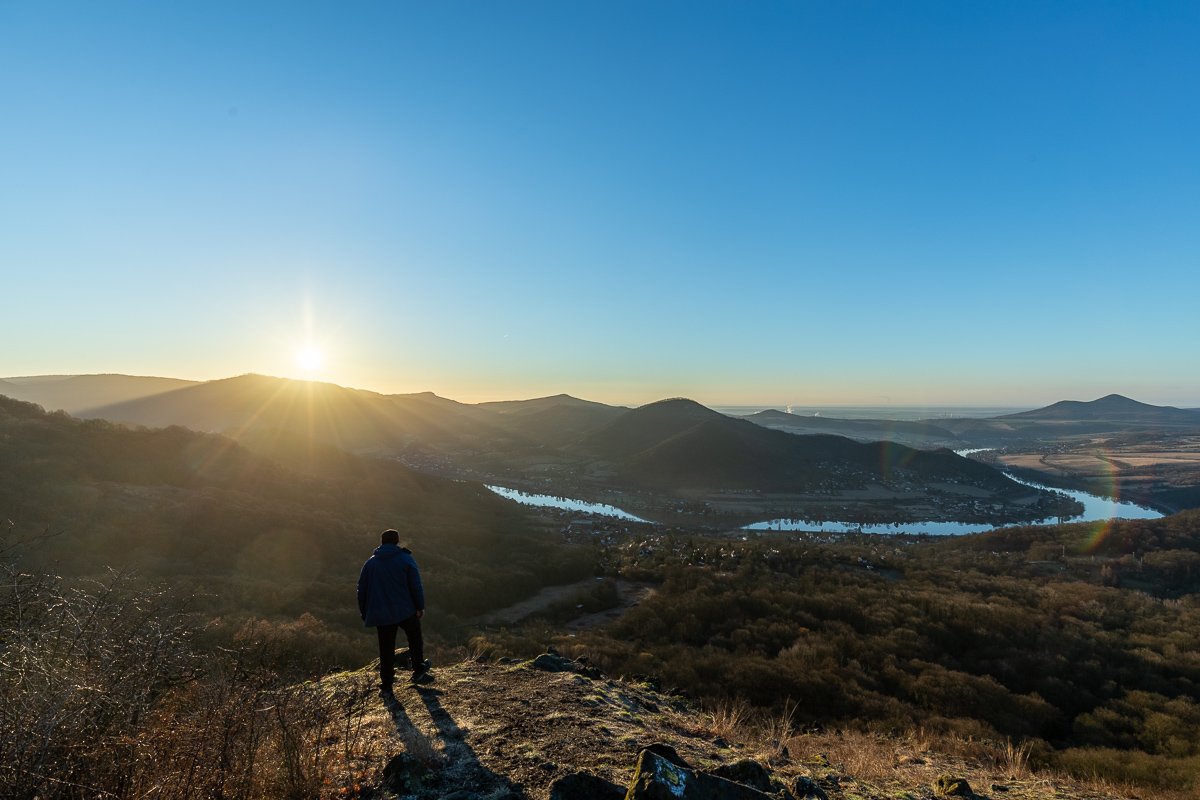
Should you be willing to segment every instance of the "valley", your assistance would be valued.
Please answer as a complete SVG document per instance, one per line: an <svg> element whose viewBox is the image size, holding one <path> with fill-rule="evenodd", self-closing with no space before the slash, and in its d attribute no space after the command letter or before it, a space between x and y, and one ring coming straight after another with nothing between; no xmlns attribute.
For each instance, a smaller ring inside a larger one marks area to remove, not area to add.
<svg viewBox="0 0 1200 800"><path fill-rule="evenodd" d="M396 526L422 565L429 593L428 636L440 659L533 657L550 644L604 672L672 690L710 710L734 696L757 716L791 709L787 730L844 730L889 737L919 728L942 740L1022 741L1035 768L1122 781L1158 791L1194 786L1196 698L1200 530L1195 511L1154 519L1003 528L965 536L909 535L902 518L961 517L993 524L1063 511L1069 499L1009 480L996 467L1072 482L1103 463L1131 470L1188 470L1195 450L1184 425L1157 434L1142 421L1088 421L1127 430L1073 441L1050 438L1034 449L961 447L972 454L770 430L679 399L627 410L561 397L505 405L502 412L423 395L388 396L256 378L172 388L106 412L121 421L83 420L0 397L0 509L8 523L1 546L12 581L5 596L13 640L40 646L26 599L41 584L78 592L119 579L125 593L162 592L194 645L216 661L207 679L220 686L223 652L252 653L263 680L286 681L369 662L373 645L352 608L352 578L383 526ZM888 533L739 529L781 511L889 523ZM616 518L584 507L532 508L506 500L476 481L481 477L514 488L608 503L650 521ZM1011 428L1041 422L982 421ZM145 428L132 419L179 423Z"/></svg>

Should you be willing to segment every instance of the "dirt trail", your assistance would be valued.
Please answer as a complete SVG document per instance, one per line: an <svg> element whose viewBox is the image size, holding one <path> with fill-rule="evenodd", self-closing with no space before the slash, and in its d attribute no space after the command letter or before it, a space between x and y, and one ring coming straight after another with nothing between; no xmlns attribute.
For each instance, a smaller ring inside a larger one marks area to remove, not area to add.
<svg viewBox="0 0 1200 800"><path fill-rule="evenodd" d="M618 606L607 610L578 617L565 625L566 629L572 631L581 631L614 621L622 617L629 609L638 605L656 591L652 585L625 581L618 581L619 602Z"/></svg>
<svg viewBox="0 0 1200 800"><path fill-rule="evenodd" d="M583 591L589 590L597 585L597 579L592 578L575 583L561 586L547 587L531 597L508 607L496 610L471 620L475 624L488 626L495 625L514 625L527 618ZM654 592L650 584L637 583L618 579L616 583L619 599L617 607L596 613L580 616L565 625L569 630L581 630L615 620Z"/></svg>

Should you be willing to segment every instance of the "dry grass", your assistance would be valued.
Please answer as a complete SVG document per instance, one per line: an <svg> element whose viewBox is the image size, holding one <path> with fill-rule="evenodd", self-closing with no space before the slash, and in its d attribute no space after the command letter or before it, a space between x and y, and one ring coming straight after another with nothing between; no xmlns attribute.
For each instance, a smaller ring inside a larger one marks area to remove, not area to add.
<svg viewBox="0 0 1200 800"><path fill-rule="evenodd" d="M712 710L705 713L702 718L706 724L701 727L700 731L714 738L718 737L731 741L741 740L745 735L745 730L752 713L751 707L744 699L720 701Z"/></svg>
<svg viewBox="0 0 1200 800"><path fill-rule="evenodd" d="M1031 764L1034 748L1028 742L993 742L917 729L905 736L893 737L853 731L802 734L785 742L794 759L815 779L831 773L849 778L866 797L908 797L915 787L931 787L939 776L948 774L966 779L977 793L988 796L1002 795L1013 800L1117 800L1122 797L1143 800L1194 800L1194 794L1188 791L1157 790L1115 782L1098 777L1080 778L1049 769L1035 769Z"/></svg>
<svg viewBox="0 0 1200 800"><path fill-rule="evenodd" d="M1027 742L981 740L922 728L897 737L854 731L796 733L789 710L768 715L740 701L725 701L705 710L687 709L641 686L608 680L590 680L568 673L553 674L511 665L493 666L472 660L439 669L436 684L400 694L401 708L367 700L365 714L346 729L344 721L328 728L324 746L330 753L322 796L334 789L352 789L356 775L377 780L390 755L403 751L425 763L440 780L438 792L462 787L481 794L500 793L506 785L521 784L530 799L545 800L554 778L582 769L623 785L629 781L638 748L656 740L671 743L685 759L703 769L751 757L769 766L784 784L801 775L820 781L830 799L927 797L939 775L965 778L979 795L1008 800L1183 800L1189 794L1118 785L1098 778L1078 779L1034 766L1040 754ZM370 669L322 680L327 697L333 698L342 682L370 682ZM556 765L552 772L543 768L548 760Z"/></svg>

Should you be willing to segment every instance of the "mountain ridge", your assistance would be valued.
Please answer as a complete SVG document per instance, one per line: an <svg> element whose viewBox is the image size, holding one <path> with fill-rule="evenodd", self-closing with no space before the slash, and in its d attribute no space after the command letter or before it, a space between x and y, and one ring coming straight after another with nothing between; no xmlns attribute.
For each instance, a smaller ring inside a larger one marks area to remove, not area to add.
<svg viewBox="0 0 1200 800"><path fill-rule="evenodd" d="M411 466L449 476L486 478L493 475L540 478L548 474L566 490L577 485L585 491L653 490L665 506L665 494L741 492L821 495L798 501L828 507L832 492L884 486L863 503L879 509L897 492L910 497L921 494L941 512L955 504L955 513L979 514L981 510L933 497L931 483L967 483L1012 499L1030 493L988 466L960 458L945 450L918 450L899 443L880 448L832 433L797 435L728 416L687 398L668 398L628 410L559 395L496 406L462 404L430 393L387 395L320 382L306 382L249 374L191 385L89 411L85 415L119 423L157 427L174 425L230 436L288 464L298 457L315 458L323 445L354 453L403 458ZM721 514L769 515L774 510L746 495L735 510L723 503Z"/></svg>
<svg viewBox="0 0 1200 800"><path fill-rule="evenodd" d="M1061 400L1043 408L996 417L1002 420L1042 420L1065 421L1122 420L1132 422L1163 422L1200 423L1200 414L1172 406L1159 406L1140 402L1119 394L1113 393L1091 401Z"/></svg>
<svg viewBox="0 0 1200 800"><path fill-rule="evenodd" d="M990 467L962 458L946 450L920 450L892 443L885 448L830 434L796 435L721 414L688 399L672 398L630 410L577 445L579 449L615 463L618 480L655 488L795 490L829 480L830 469L852 483L904 471L929 477L948 478L970 476L1000 489L1010 482Z"/></svg>
<svg viewBox="0 0 1200 800"><path fill-rule="evenodd" d="M27 376L4 379L0 386L0 393L18 400L36 403L49 411L60 410L76 415L85 412L92 406L107 405L160 394L197 383L189 380L148 376L132 376L113 373L100 374Z"/></svg>
<svg viewBox="0 0 1200 800"><path fill-rule="evenodd" d="M862 441L875 441L883 439L902 442L911 446L920 445L945 446L959 441L957 434L928 420L919 421L854 419L818 416L801 416L774 409L738 417L762 426L797 434L826 433L850 437Z"/></svg>

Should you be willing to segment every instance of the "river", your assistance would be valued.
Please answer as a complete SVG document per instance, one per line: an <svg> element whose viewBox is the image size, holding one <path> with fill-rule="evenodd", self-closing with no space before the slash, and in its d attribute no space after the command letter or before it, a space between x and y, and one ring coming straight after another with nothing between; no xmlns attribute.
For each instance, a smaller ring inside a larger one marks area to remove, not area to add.
<svg viewBox="0 0 1200 800"><path fill-rule="evenodd" d="M988 524L945 521L926 521L864 524L855 522L794 519L773 519L748 525L742 529L758 531L817 531L835 533L849 533L959 535L985 532L1002 526ZM1006 473L1007 477L1021 484L1048 491L1058 492L1078 501L1084 506L1084 514L1064 519L1056 518L1013 524L1048 525L1064 522L1105 521L1116 518L1129 519L1148 519L1161 518L1163 514L1155 510L1127 502L1118 501L1081 491L1058 489L1014 477ZM643 522L647 521L612 505L594 503L562 497L530 493L488 484L488 489L503 497L527 505L556 508L612 517L626 521Z"/></svg>
<svg viewBox="0 0 1200 800"><path fill-rule="evenodd" d="M499 486L485 484L486 488L503 497L527 505L555 508L611 517L623 520L637 522L649 522L614 506L598 503L594 503L557 496L529 493Z"/></svg>

